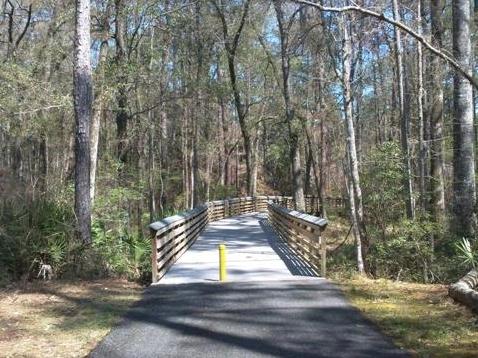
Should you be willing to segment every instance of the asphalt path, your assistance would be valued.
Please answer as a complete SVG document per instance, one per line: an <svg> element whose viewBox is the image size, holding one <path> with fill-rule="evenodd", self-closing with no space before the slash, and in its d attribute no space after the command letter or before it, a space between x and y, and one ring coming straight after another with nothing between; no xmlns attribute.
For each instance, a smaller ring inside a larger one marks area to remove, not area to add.
<svg viewBox="0 0 478 358"><path fill-rule="evenodd" d="M212 223L158 284L146 289L142 300L129 310L122 321L95 349L90 356L95 358L164 357L244 358L249 357L409 357L407 353L398 348L359 312L348 303L339 289L327 280L317 277L309 265L298 258L274 233L263 214L249 214ZM217 281L218 259L217 245L223 242L228 246L228 268L229 282L221 283Z"/></svg>
<svg viewBox="0 0 478 358"><path fill-rule="evenodd" d="M146 357L222 357L226 358L263 357L405 357L409 355L397 348L370 322L346 302L340 290L325 280L312 278L287 281L216 283L199 283L152 286L146 290L144 298L128 312L121 324L112 331L94 351L91 356L95 358Z"/></svg>

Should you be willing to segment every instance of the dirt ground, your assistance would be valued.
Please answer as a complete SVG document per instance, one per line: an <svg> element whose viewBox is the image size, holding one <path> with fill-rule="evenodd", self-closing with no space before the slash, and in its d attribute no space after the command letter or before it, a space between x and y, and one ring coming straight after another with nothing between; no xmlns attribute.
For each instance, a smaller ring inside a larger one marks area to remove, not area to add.
<svg viewBox="0 0 478 358"><path fill-rule="evenodd" d="M73 282L57 281L46 282L36 281L22 288L12 287L0 291L0 357L85 357L109 331L113 325L117 323L121 316L130 305L140 298L142 289L139 285L121 280L101 280L99 281L77 281Z"/></svg>

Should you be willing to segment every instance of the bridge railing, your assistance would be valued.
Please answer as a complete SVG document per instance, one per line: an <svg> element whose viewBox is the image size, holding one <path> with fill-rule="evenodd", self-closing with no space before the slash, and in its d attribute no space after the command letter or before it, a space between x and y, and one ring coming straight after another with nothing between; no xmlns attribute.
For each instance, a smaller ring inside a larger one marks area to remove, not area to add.
<svg viewBox="0 0 478 358"><path fill-rule="evenodd" d="M277 233L295 252L309 263L322 277L326 277L326 260L327 246L326 241L322 234L328 223L326 219L321 218L285 208L271 202L268 205L268 213L269 221Z"/></svg>
<svg viewBox="0 0 478 358"><path fill-rule="evenodd" d="M228 199L209 202L192 210L160 220L151 224L150 227L152 234L152 281L157 282L186 250L190 247L209 222L220 220L228 217L255 212L264 212L268 210L268 203L271 202L281 207L288 208L293 208L293 201L292 197L284 196L257 196L255 197L245 197ZM306 197L306 211L315 213L318 200L312 197Z"/></svg>
<svg viewBox="0 0 478 358"><path fill-rule="evenodd" d="M209 220L209 209L207 204L186 212L169 217L157 222L151 224L150 227L152 234L152 283L157 282L183 253L189 248L205 227Z"/></svg>
<svg viewBox="0 0 478 358"><path fill-rule="evenodd" d="M205 204L209 207L209 215L210 221L220 220L228 217L255 212L262 212L267 211L267 205L270 200L282 206L289 207L293 207L293 202L292 197L284 196L257 196L255 197L244 197L213 201Z"/></svg>

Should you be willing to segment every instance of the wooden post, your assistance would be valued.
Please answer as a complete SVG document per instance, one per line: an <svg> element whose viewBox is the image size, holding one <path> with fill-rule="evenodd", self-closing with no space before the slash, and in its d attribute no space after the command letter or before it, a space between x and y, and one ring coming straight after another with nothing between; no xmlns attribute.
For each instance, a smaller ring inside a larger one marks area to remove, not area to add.
<svg viewBox="0 0 478 358"><path fill-rule="evenodd" d="M321 263L321 273L323 278L326 278L326 256L327 246L325 238L324 239L322 235L319 238L320 243Z"/></svg>
<svg viewBox="0 0 478 358"><path fill-rule="evenodd" d="M152 283L156 283L158 280L157 258L157 247L156 232L152 230L151 229L152 241L152 268Z"/></svg>

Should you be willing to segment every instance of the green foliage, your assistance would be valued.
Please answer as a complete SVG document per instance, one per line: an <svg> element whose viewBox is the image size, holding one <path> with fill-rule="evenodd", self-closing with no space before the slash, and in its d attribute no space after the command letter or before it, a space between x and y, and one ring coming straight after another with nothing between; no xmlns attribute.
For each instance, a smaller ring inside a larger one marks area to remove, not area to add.
<svg viewBox="0 0 478 358"><path fill-rule="evenodd" d="M31 136L37 138L39 133L43 133L47 130L53 130L56 124L51 115L46 115L44 109L48 108L53 109L60 109L66 113L71 107L71 96L69 91L62 88L56 87L39 79L37 75L36 70L32 65L26 66L21 66L13 62L3 61L0 64L0 82L5 85L0 86L0 112L11 115L2 117L2 121L6 122L10 118L9 132L18 138ZM18 115L35 115L35 120L28 120L26 121L18 120Z"/></svg>
<svg viewBox="0 0 478 358"><path fill-rule="evenodd" d="M344 278L348 278L353 277L356 273L356 248L354 244L350 243L342 246L340 249L333 252L328 256L327 261L327 270L330 277L339 279Z"/></svg>
<svg viewBox="0 0 478 358"><path fill-rule="evenodd" d="M142 182L134 187L118 187L97 196L92 230L93 242L92 247L85 247L77 242L75 231L75 219L73 207L72 188L68 187L62 191L49 193L34 199L27 196L15 197L3 201L0 206L0 277L0 284L15 280L33 278L37 276L41 263L51 265L56 277L75 276L91 277L120 276L136 280L147 281L151 271L150 262L150 239L142 233L147 224L141 220L139 229L131 223L139 215L132 208L142 197Z"/></svg>

